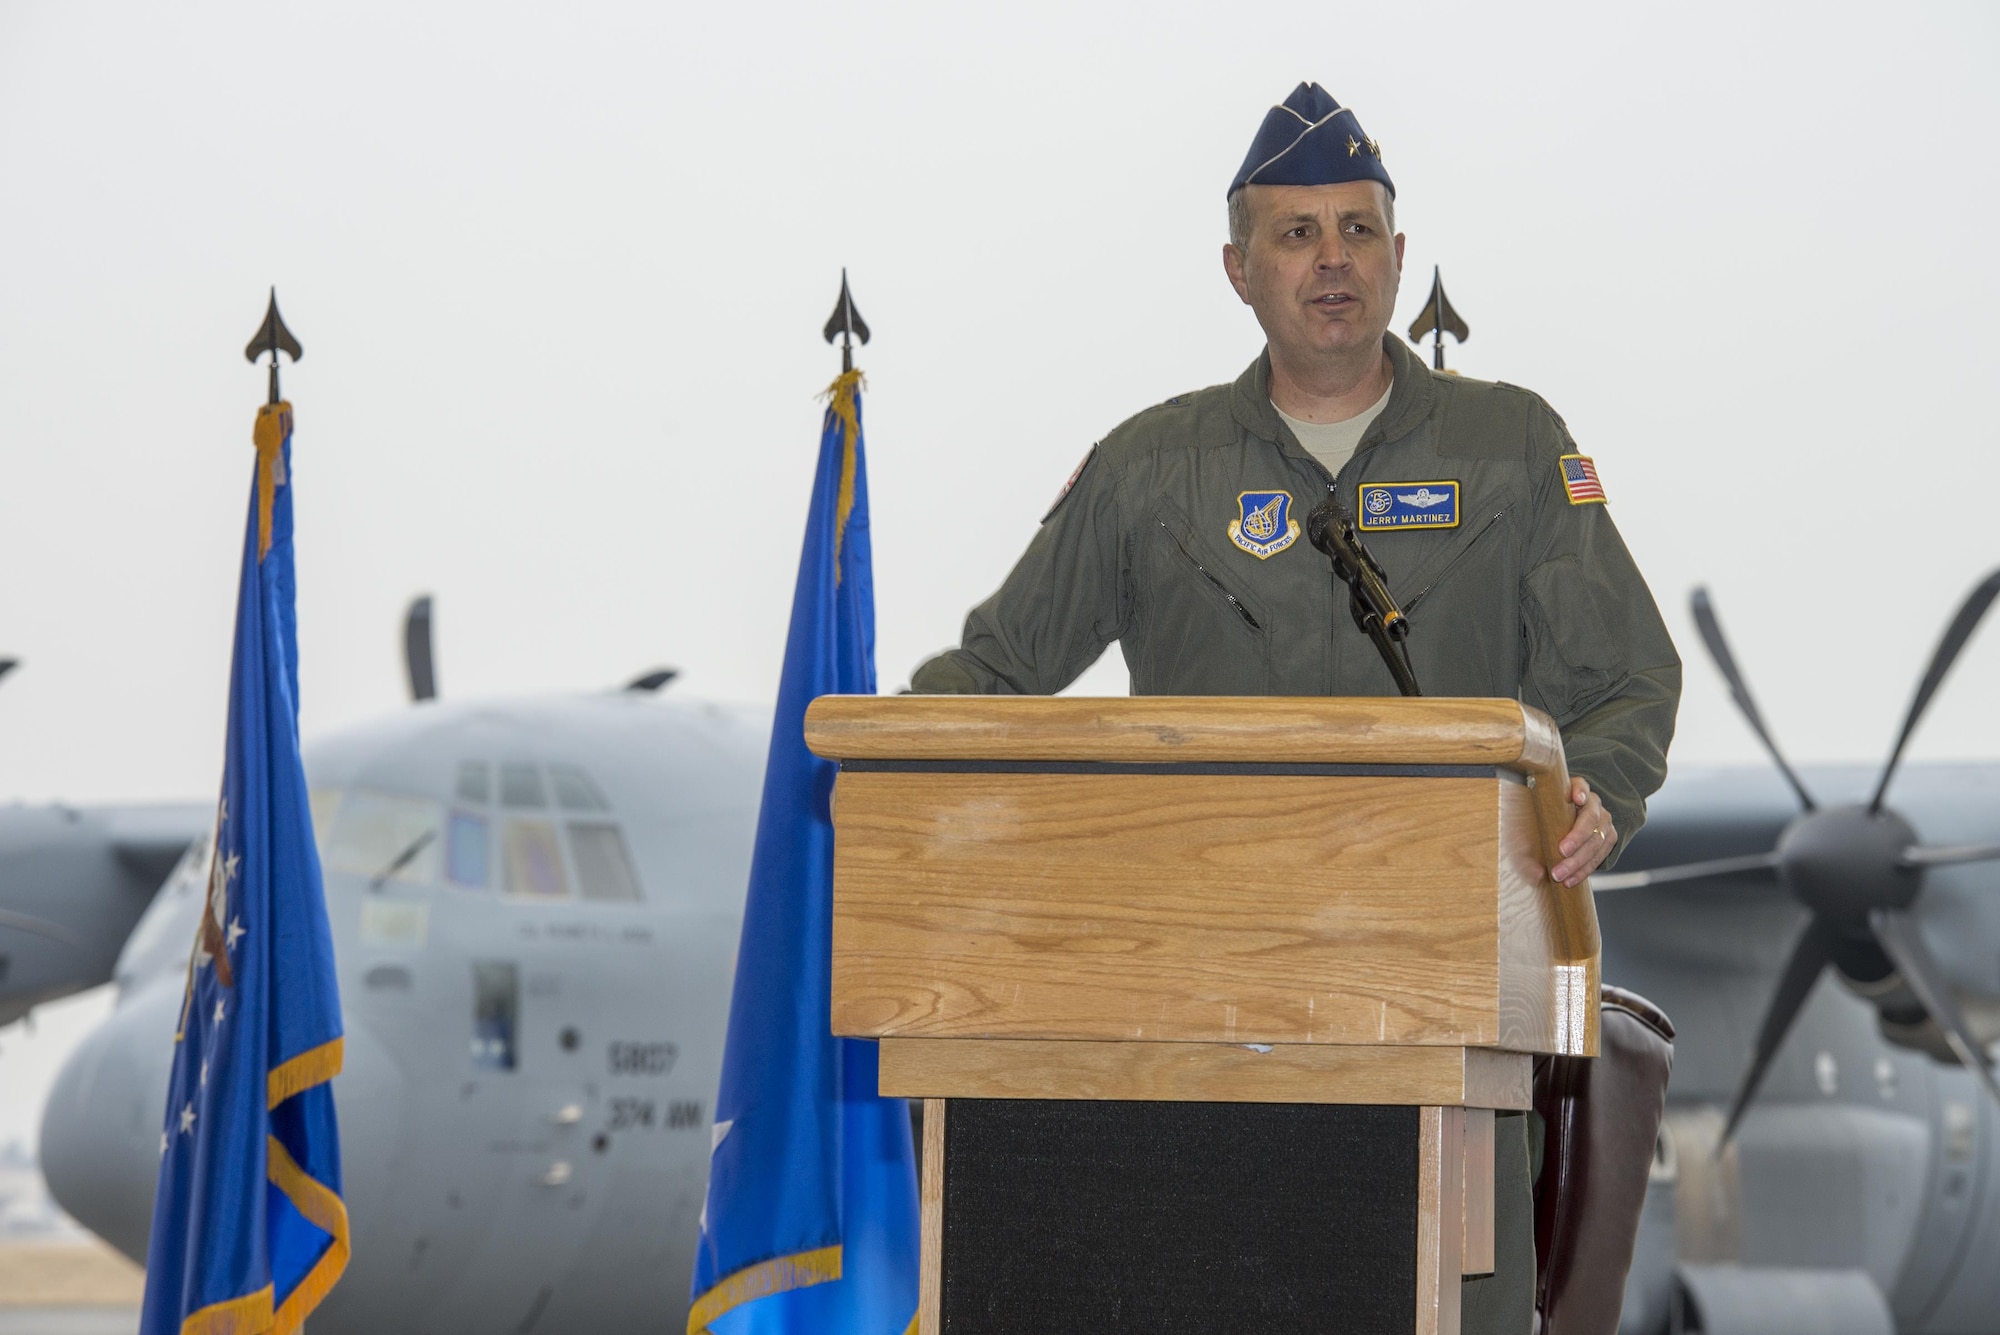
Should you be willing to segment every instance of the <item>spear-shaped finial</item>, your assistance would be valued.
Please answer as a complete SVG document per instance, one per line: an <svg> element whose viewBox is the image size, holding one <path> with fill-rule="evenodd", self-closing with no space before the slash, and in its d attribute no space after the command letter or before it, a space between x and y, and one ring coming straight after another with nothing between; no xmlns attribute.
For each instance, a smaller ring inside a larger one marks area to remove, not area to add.
<svg viewBox="0 0 2000 1335"><path fill-rule="evenodd" d="M269 366L269 404L280 403L278 352L288 353L294 363L303 358L301 346L285 325L277 307L273 286L264 322L245 349L246 359L254 365L259 357L268 352L271 359Z"/></svg>
<svg viewBox="0 0 2000 1335"><path fill-rule="evenodd" d="M852 344L856 337L864 345L870 341L870 330L856 308L850 293L846 271L843 266L841 290L836 306L823 331L825 340L831 344L838 335L841 340L843 375L852 371Z"/></svg>
<svg viewBox="0 0 2000 1335"><path fill-rule="evenodd" d="M1469 327L1453 308L1443 290L1440 267L1434 266L1434 281L1432 290L1419 317L1409 328L1408 335L1412 343L1420 345L1426 333L1434 336L1434 368L1441 370L1445 369L1442 336L1448 330L1461 344L1469 338Z"/></svg>

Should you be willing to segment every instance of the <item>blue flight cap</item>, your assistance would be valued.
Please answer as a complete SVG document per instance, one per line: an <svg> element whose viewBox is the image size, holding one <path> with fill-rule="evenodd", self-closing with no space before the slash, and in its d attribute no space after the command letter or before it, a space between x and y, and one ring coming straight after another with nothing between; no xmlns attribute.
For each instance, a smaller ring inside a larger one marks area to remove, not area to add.
<svg viewBox="0 0 2000 1335"><path fill-rule="evenodd" d="M1380 146L1362 130L1352 111L1343 107L1317 83L1301 83L1281 104L1271 107L1227 192L1226 199L1248 184L1313 186L1364 180L1380 181L1393 199L1396 189L1381 162Z"/></svg>

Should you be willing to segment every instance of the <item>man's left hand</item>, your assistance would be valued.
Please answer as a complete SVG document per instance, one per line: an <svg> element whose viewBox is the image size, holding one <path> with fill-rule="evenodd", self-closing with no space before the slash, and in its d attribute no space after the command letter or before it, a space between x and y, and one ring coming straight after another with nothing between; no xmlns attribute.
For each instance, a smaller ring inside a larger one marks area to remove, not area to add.
<svg viewBox="0 0 2000 1335"><path fill-rule="evenodd" d="M1570 801L1580 809L1572 828L1558 846L1564 858L1551 872L1552 878L1569 887L1578 886L1599 866L1616 845L1618 836L1614 823L1585 779L1579 776L1571 776Z"/></svg>

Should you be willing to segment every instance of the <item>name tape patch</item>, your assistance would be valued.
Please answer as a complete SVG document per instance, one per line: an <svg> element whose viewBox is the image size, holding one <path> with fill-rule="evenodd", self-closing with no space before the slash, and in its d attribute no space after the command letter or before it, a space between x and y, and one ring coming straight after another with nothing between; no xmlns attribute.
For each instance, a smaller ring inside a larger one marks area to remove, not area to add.
<svg viewBox="0 0 2000 1335"><path fill-rule="evenodd" d="M1591 458L1578 454L1562 455L1559 461L1563 481L1568 499L1572 505L1608 503Z"/></svg>
<svg viewBox="0 0 2000 1335"><path fill-rule="evenodd" d="M1418 482L1362 483L1358 489L1357 505L1358 527L1363 530L1389 530L1411 528L1451 528L1460 523L1459 482L1455 480L1432 480Z"/></svg>

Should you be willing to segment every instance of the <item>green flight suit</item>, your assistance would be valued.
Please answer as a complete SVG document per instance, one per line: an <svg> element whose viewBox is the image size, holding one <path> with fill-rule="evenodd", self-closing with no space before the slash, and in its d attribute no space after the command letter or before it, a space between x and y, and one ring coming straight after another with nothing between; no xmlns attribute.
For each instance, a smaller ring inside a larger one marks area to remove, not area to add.
<svg viewBox="0 0 2000 1335"><path fill-rule="evenodd" d="M1301 446L1270 404L1268 352L1232 383L1173 398L1126 421L1100 443L998 591L968 614L961 646L923 663L911 688L924 693L1054 694L1118 641L1136 694L1378 696L1397 692L1372 643L1355 629L1328 560L1304 539L1305 518L1331 485L1349 514L1359 514L1362 485L1458 483L1457 524L1363 533L1412 626L1407 650L1426 695L1518 698L1549 713L1560 726L1571 771L1589 780L1620 832L1607 867L1644 822L1645 800L1663 782L1681 683L1680 661L1650 593L1602 503L1573 504L1563 481L1561 457L1578 453L1560 417L1528 390L1433 372L1392 336L1384 344L1394 368L1390 400L1335 478ZM1504 1117L1497 1122L1496 1275L1464 1282L1463 1331L1524 1335L1532 1321L1533 1254L1530 1163L1539 1161L1538 1117ZM1262 557L1231 541L1230 524L1246 520L1243 493L1289 492L1297 539Z"/></svg>
<svg viewBox="0 0 2000 1335"><path fill-rule="evenodd" d="M1614 819L1622 846L1643 824L1646 798L1663 782L1680 687L1680 661L1648 589L1602 503L1571 504L1561 476L1561 456L1578 453L1561 419L1530 391L1434 372L1393 338L1384 340L1395 371L1390 400L1335 479L1301 447L1270 404L1268 354L1233 383L1174 398L1132 418L1105 437L999 590L967 616L962 645L922 664L911 681L917 693L1055 694L1119 641L1136 694L1392 696L1397 688L1371 642L1352 627L1344 584L1335 589L1328 560L1304 539L1303 522L1330 485L1352 515L1362 484L1459 482L1458 524L1363 533L1413 627L1406 646L1425 695L1518 698L1551 714L1561 729L1571 771L1586 778ZM1261 558L1230 540L1242 493L1289 491L1300 534L1287 548Z"/></svg>

